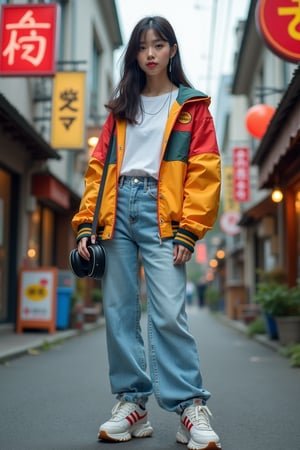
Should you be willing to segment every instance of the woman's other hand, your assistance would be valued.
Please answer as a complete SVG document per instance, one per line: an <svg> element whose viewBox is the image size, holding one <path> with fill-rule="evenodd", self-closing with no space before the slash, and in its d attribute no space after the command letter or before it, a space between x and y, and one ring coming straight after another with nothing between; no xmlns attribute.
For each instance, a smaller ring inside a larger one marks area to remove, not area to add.
<svg viewBox="0 0 300 450"><path fill-rule="evenodd" d="M173 259L174 265L176 265L188 262L191 258L192 254L187 248L182 245L178 244L176 244L174 245L173 254Z"/></svg>

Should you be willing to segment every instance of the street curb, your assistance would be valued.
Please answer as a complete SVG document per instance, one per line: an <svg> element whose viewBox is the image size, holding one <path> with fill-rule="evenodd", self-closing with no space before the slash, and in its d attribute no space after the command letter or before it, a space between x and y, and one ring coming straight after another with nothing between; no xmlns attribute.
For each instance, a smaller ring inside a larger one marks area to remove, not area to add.
<svg viewBox="0 0 300 450"><path fill-rule="evenodd" d="M248 330L247 326L243 322L231 320L224 315L225 314L217 313L216 316L221 322L230 327L243 334L249 338L249 339L253 339L263 345L279 353L281 348L282 348L279 343L280 342L270 340L267 335L257 335L249 336L247 332Z"/></svg>
<svg viewBox="0 0 300 450"><path fill-rule="evenodd" d="M62 342L70 339L77 336L81 336L97 329L105 325L105 321L104 317L101 317L98 321L92 324L84 324L83 329L70 329L61 331L59 330L53 335L45 335L41 338L38 338L34 341L30 343L20 345L8 348L0 352L0 363L4 363L20 357L30 353L30 351L38 350L45 351L47 348L48 344L50 348Z"/></svg>

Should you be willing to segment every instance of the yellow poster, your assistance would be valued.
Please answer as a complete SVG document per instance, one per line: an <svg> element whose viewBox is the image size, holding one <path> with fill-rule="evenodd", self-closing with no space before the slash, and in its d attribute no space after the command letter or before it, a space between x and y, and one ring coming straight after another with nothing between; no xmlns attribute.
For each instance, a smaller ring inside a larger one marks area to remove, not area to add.
<svg viewBox="0 0 300 450"><path fill-rule="evenodd" d="M85 145L85 72L57 72L54 78L52 105L52 123L51 144L53 148L57 149L61 148L66 149L83 149Z"/></svg>
<svg viewBox="0 0 300 450"><path fill-rule="evenodd" d="M240 211L240 203L234 201L233 192L233 170L232 166L225 166L224 169L223 184L224 182L224 211L236 211L236 212Z"/></svg>

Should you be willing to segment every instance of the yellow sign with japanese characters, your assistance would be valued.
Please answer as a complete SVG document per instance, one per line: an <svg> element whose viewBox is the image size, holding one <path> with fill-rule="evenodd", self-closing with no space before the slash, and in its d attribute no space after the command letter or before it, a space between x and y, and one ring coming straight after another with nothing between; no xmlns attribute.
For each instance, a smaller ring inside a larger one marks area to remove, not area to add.
<svg viewBox="0 0 300 450"><path fill-rule="evenodd" d="M223 177L224 195L223 199L224 203L224 211L228 212L229 211L236 211L236 212L240 211L240 203L236 202L234 199L234 194L233 196L234 191L233 186L233 167L231 166L225 166L223 170Z"/></svg>
<svg viewBox="0 0 300 450"><path fill-rule="evenodd" d="M74 149L83 149L85 145L85 72L57 72L54 78L52 105L52 125L51 144L53 148Z"/></svg>

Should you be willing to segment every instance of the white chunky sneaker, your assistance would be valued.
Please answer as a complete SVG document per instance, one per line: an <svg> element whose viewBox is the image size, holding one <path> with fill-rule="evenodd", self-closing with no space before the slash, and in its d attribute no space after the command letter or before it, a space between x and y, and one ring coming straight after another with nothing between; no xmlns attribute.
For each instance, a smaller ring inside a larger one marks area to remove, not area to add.
<svg viewBox="0 0 300 450"><path fill-rule="evenodd" d="M209 417L212 415L207 406L200 404L193 404L185 409L181 417L181 421L176 436L176 441L183 444L187 444L188 449L193 450L220 450L221 448L220 440L218 436L211 427Z"/></svg>
<svg viewBox="0 0 300 450"><path fill-rule="evenodd" d="M118 402L112 410L112 418L100 426L98 434L98 439L118 442L123 441L127 441L134 437L138 438L149 437L153 434L153 429L147 419L147 411L136 404L128 402Z"/></svg>

